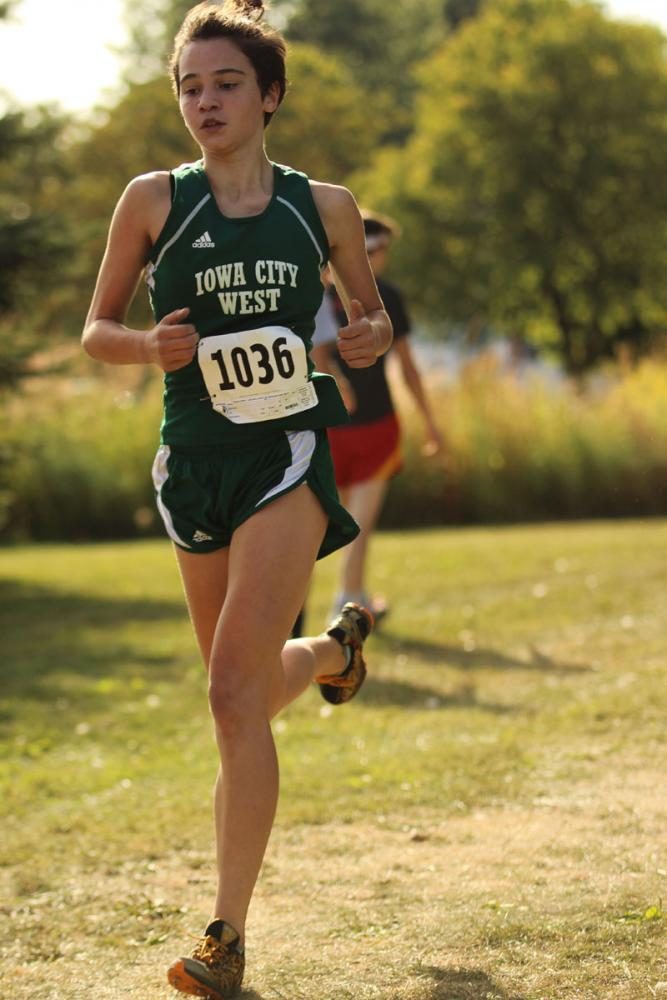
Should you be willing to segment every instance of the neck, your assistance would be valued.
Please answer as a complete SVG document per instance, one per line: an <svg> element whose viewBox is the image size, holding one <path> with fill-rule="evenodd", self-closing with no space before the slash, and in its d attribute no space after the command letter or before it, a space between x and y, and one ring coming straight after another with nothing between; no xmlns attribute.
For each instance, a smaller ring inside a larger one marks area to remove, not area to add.
<svg viewBox="0 0 667 1000"><path fill-rule="evenodd" d="M203 158L204 166L213 194L219 207L224 214L231 216L253 215L263 211L273 195L273 167L262 147L260 154L254 157L243 155L227 154L224 158L205 153Z"/></svg>
<svg viewBox="0 0 667 1000"><path fill-rule="evenodd" d="M231 194L237 192L241 195L245 193L272 190L272 166L263 147L250 157L246 151L227 153L223 156L205 151L203 155L204 168L214 189Z"/></svg>

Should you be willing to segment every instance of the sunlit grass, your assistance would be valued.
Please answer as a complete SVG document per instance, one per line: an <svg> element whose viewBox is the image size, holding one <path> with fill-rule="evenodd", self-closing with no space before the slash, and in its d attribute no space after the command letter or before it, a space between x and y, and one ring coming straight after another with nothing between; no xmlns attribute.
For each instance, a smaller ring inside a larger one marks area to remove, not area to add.
<svg viewBox="0 0 667 1000"><path fill-rule="evenodd" d="M268 943L259 948L255 976L298 997L427 997L431 1000L501 996L504 1000L633 999L663 977L655 939L663 925L664 865L656 835L665 804L625 805L619 788L642 789L660 769L664 736L665 643L667 611L663 581L667 523L656 521L380 534L373 540L372 583L391 603L391 615L369 643L370 680L354 704L333 710L313 688L275 722L283 774L276 834L260 887L258 918L271 912L273 887L285 906L315 884L319 895L302 905L335 907L337 940L357 941L369 954L360 989L331 969L331 981L305 975L333 931L314 931L313 953L303 955L299 983L276 980ZM158 541L88 546L36 546L0 551L1 636L0 857L7 947L14 966L29 971L12 982L13 998L92 996L68 989L67 950L35 951L35 938L69 937L98 963L117 962L132 940L166 948L193 926L182 905L184 877L155 897L148 887L176 865L209 888L211 856L210 791L216 764L204 682L169 546ZM316 830L328 845L347 829L367 831L352 852L366 867L398 841L430 861L383 862L363 879L352 866L331 880ZM457 980L445 957L414 950L407 968L390 951L391 928L408 913L434 949L433 921L447 928L446 944L470 978ZM318 565L307 611L311 631L322 628L338 564L335 556ZM306 876L280 861L304 840L313 853ZM87 941L84 930L100 908L113 914L101 938ZM428 882L428 867L461 873L457 888ZM169 995L137 966L141 999ZM493 852L511 836L512 818L537 832L510 841L502 861ZM105 987L104 997L124 997L122 969ZM365 884L374 888L355 905L346 898ZM499 877L509 868L517 872L514 885ZM600 969L610 948L617 964ZM540 825L547 810L553 835Z"/></svg>

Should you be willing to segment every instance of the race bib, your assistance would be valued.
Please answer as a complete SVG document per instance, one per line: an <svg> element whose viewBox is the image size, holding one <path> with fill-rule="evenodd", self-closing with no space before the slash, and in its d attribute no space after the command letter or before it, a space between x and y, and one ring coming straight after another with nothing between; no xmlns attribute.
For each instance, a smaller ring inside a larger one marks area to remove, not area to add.
<svg viewBox="0 0 667 1000"><path fill-rule="evenodd" d="M314 407L319 402L314 385L308 378L308 364L304 342L287 327L273 326L248 331L204 337L198 343L198 361L213 408L234 423L249 423L282 418Z"/></svg>

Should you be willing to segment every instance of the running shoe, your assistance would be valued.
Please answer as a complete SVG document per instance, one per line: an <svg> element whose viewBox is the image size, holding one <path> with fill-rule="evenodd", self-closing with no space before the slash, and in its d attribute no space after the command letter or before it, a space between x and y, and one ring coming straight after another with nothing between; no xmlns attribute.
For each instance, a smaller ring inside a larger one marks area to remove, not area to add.
<svg viewBox="0 0 667 1000"><path fill-rule="evenodd" d="M348 660L347 666L339 673L318 676L316 680L324 699L334 705L342 704L352 699L360 689L366 676L366 665L362 654L364 642L373 628L374 620L370 611L358 604L349 602L345 604L326 630L326 634L336 639L347 652Z"/></svg>
<svg viewBox="0 0 667 1000"><path fill-rule="evenodd" d="M329 618L335 617L346 603L355 603L371 611L374 622L373 629L377 630L380 624L389 614L389 606L385 597L381 595L375 595L371 596L365 591L340 592L336 594L329 611ZM293 632L292 637L296 637Z"/></svg>
<svg viewBox="0 0 667 1000"><path fill-rule="evenodd" d="M176 990L189 995L212 1000L222 1000L233 995L240 987L243 979L245 962L244 952L240 945L239 935L230 925L218 919L211 922L190 956L178 959L168 970L168 981Z"/></svg>

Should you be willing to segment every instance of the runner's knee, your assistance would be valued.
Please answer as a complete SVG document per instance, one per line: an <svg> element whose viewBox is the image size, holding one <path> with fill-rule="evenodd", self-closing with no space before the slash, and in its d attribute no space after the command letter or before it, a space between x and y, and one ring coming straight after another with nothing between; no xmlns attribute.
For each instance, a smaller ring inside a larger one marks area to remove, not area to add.
<svg viewBox="0 0 667 1000"><path fill-rule="evenodd" d="M234 741L268 720L275 678L271 672L263 669L261 665L230 655L226 657L214 656L210 664L208 694L210 710L220 736L224 742Z"/></svg>
<svg viewBox="0 0 667 1000"><path fill-rule="evenodd" d="M250 690L241 670L234 669L233 663L229 661L223 665L211 664L208 695L210 709L218 731L224 741L233 740L241 736L246 728L252 724L257 713L257 693Z"/></svg>

